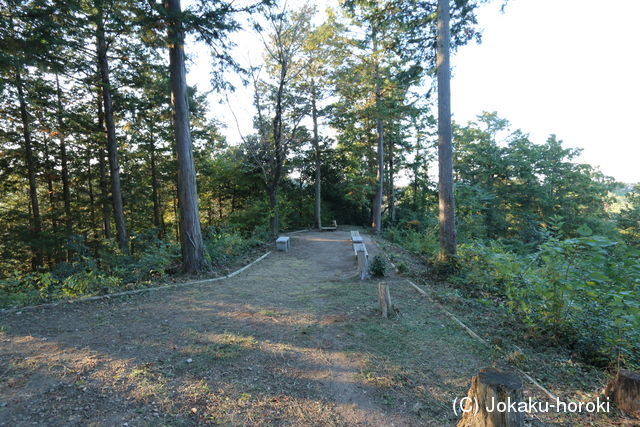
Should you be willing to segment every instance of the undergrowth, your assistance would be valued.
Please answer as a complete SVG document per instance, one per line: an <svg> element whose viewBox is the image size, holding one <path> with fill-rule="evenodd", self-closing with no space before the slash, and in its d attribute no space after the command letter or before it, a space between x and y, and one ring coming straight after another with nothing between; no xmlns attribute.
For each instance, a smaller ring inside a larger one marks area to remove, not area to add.
<svg viewBox="0 0 640 427"><path fill-rule="evenodd" d="M503 307L510 318L538 338L562 344L578 354L585 362L600 367L640 368L640 250L610 238L594 234L587 226L579 228L577 237L566 238L558 228L551 230L535 251L527 253L516 252L507 244L497 241L476 240L460 245L457 258L458 270L446 279L466 296L494 301ZM387 233L387 237L412 252L422 256L434 266L435 245L433 233L403 229Z"/></svg>
<svg viewBox="0 0 640 427"><path fill-rule="evenodd" d="M179 273L180 249L176 242L160 239L152 232L135 236L132 240L137 251L132 255L122 253L112 241L102 241L98 248L89 248L82 239L76 236L67 241L67 249L70 255L69 261L58 262L50 271L42 271L23 273L16 269L12 274L0 279L0 307L17 307L60 299L107 294L153 285L161 282L169 276L174 276ZM206 253L214 272L229 265L252 249L265 242L268 237L265 233L254 233L248 236L233 230L210 227L205 230L204 237Z"/></svg>

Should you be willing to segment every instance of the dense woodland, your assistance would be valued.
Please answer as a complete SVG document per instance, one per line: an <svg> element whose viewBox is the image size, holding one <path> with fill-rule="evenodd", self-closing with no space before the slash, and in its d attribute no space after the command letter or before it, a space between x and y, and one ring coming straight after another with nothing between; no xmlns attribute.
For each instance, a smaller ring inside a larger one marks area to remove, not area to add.
<svg viewBox="0 0 640 427"><path fill-rule="evenodd" d="M465 293L499 302L534 333L572 346L592 364L640 364L640 186L618 183L588 165L575 162L580 150L565 147L557 136L535 142L495 112L480 113L474 123L453 123L453 171L457 241L444 260L439 240L438 145L436 64L437 2L419 0L345 1L318 26L313 6L290 10L268 3L192 2L181 11L180 1L94 0L0 0L0 305L17 306L60 298L115 292L183 273L214 274L232 259L286 231L331 223L368 227L431 262L435 277L444 277ZM225 76L237 73L253 91L253 132L232 145L221 134L223 124L211 119L224 104L209 105L207 95L187 85L183 44L186 37L211 54L213 88L220 91L232 90ZM475 12L481 0L454 0L450 6L451 49L481 40ZM253 29L264 59L260 65L241 66L232 55L231 33Z"/></svg>

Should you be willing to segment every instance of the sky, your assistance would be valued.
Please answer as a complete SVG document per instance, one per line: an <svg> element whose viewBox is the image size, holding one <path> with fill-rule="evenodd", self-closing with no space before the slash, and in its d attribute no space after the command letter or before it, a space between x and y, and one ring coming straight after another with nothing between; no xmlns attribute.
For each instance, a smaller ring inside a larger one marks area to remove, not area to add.
<svg viewBox="0 0 640 427"><path fill-rule="evenodd" d="M640 182L640 133L635 129L640 120L640 25L636 22L640 12L640 0L510 0L503 15L497 3L484 6L479 14L479 24L484 29L482 44L462 47L452 60L454 76L452 80L452 109L455 120L462 122L472 119L482 110L496 111L518 128L530 134L534 142L543 143L549 134L554 133L568 146L584 148L580 161L599 166L604 173L624 182Z"/></svg>
<svg viewBox="0 0 640 427"><path fill-rule="evenodd" d="M510 121L513 129L520 129L529 134L534 142L543 143L550 134L555 134L569 147L583 148L583 153L578 160L598 167L605 174L627 183L640 182L640 133L635 128L640 119L640 26L636 22L640 12L640 0L510 0L502 13L502 0L494 1L479 8L478 21L483 34L481 44L470 44L459 49L451 59L453 70L451 90L453 120L463 124L484 111L497 111L500 116ZM213 115L228 126L223 131L230 143L238 143L240 138L231 109L239 120L242 134L251 133L251 90L241 88L228 96L229 103L218 103L225 96L211 95L211 110ZM232 36L237 44L233 54L240 63L258 65L261 61L261 40L256 34L246 31ZM208 72L206 48L197 46L188 52L195 57L188 74L188 83L205 90L208 86ZM333 0L317 1L320 10L334 4ZM289 5L294 8L304 0L289 0Z"/></svg>

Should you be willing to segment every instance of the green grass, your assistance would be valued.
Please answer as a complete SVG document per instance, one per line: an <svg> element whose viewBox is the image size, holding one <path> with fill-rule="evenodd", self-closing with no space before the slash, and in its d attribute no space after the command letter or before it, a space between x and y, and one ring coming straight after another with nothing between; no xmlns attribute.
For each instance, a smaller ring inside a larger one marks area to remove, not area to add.
<svg viewBox="0 0 640 427"><path fill-rule="evenodd" d="M217 360L224 359L229 359L239 357L241 353L256 347L257 343L256 339L251 336L243 336L230 333L225 333L220 341L208 346L206 352L207 356Z"/></svg>

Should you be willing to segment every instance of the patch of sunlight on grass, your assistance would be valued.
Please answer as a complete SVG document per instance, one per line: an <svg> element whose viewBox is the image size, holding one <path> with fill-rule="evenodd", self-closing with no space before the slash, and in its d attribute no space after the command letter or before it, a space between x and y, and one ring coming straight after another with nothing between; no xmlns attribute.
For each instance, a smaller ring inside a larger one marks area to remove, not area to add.
<svg viewBox="0 0 640 427"><path fill-rule="evenodd" d="M273 317L277 317L285 314L283 313L281 313L274 310L261 310L257 313L263 316Z"/></svg>
<svg viewBox="0 0 640 427"><path fill-rule="evenodd" d="M253 336L245 336L227 332L217 338L215 343L208 346L206 350L207 355L216 359L226 359L238 357L243 351L255 348L258 342Z"/></svg>

